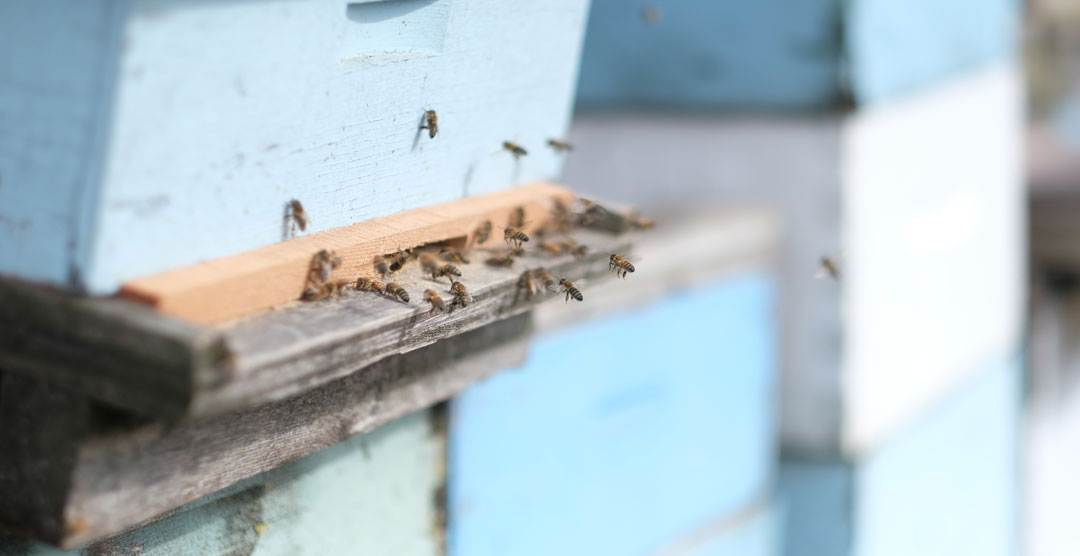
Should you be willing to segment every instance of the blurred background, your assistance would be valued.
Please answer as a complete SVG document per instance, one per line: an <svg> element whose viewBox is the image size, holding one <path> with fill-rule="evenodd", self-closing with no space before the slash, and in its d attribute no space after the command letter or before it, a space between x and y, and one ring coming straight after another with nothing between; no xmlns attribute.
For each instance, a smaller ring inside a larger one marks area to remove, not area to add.
<svg viewBox="0 0 1080 556"><path fill-rule="evenodd" d="M0 248L0 272L108 296L125 279L276 242L276 221L250 225L247 210L277 210L293 183L310 179L316 231L541 179L559 181L586 196L630 205L656 220L655 239L640 244L640 268L664 264L663 287L614 313L571 320L561 308L536 310L537 334L525 365L469 388L450 401L448 425L429 435L425 420L411 416L303 460L305 470L345 464L374 485L400 478L374 509L353 518L349 504L318 507L330 483L304 483L305 506L283 513L246 553L507 555L512 554L677 554L827 556L1067 556L1080 550L1080 298L1080 1L1057 0L555 0L542 6L479 0L403 0L367 19L366 1L348 5L349 20L376 30L345 41L364 55L330 64L347 78L281 68L262 48L285 60L291 47L258 31L307 20L306 2L233 1L221 10L202 0L133 3L127 31L115 36L94 27L82 37L123 59L97 75L93 51L84 63L13 48L49 28L54 11L15 5L0 9L0 128L0 226L10 241ZM97 217L48 240L77 254L71 265L20 250L25 238L49 235L19 215L52 211L31 189L62 182L43 156L79 151L80 171L103 172L99 205L83 207L77 180L52 192ZM225 516L195 508L118 537L113 546L148 548L145 554L226 553ZM116 95L107 115L34 93L66 79L56 67L110 83L71 96ZM413 128L382 134L390 119L437 103L443 142L415 145ZM342 96L356 105L298 109L268 137L245 128L284 109L259 95L262 89L288 99L287 109ZM289 529L325 518L379 522L354 539L345 528L313 539ZM47 129L101 116L110 120L117 137L54 135ZM513 169L489 152L509 136L538 153ZM183 249L163 250L159 238L183 233L192 213L214 224L191 233ZM435 154L426 162L393 158L386 146L399 139ZM51 548L0 538L0 554L47 554ZM574 148L568 155L540 152L546 136L564 137ZM263 208L246 193L269 181L277 196ZM158 179L188 190L172 197L144 193ZM276 15L237 25L244 9ZM392 474L413 461L424 480ZM338 44L335 27L310 52ZM220 150L249 148L255 155L221 158ZM76 29L101 7L84 3ZM305 82L317 84L306 97L289 88ZM185 67L158 78L153 67ZM243 211L234 226L216 224Z"/></svg>

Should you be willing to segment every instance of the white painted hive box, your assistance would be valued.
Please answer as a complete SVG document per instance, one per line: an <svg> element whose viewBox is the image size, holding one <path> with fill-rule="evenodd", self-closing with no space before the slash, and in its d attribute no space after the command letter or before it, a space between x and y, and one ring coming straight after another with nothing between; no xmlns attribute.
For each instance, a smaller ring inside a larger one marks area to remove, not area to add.
<svg viewBox="0 0 1080 556"><path fill-rule="evenodd" d="M0 274L102 294L113 293L125 280L275 243L283 238L283 206L292 198L301 200L311 217L309 233L558 175L562 160L544 142L563 136L570 121L587 0L396 0L104 1L12 0L0 6L0 113ZM425 109L437 110L440 133L434 138L418 129ZM518 161L500 147L506 139L520 144L530 152Z"/></svg>

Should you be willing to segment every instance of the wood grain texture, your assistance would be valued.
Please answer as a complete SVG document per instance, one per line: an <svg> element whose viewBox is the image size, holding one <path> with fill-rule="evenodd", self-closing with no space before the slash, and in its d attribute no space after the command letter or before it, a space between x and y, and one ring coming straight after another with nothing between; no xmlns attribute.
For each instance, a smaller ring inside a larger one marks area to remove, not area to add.
<svg viewBox="0 0 1080 556"><path fill-rule="evenodd" d="M472 236L473 231L485 220L495 223L492 236L485 245L501 245L501 232L515 207L524 207L529 221L527 231L544 223L554 198L569 203L575 197L569 190L549 184L533 184L496 193L479 196L375 219L302 237L224 258L205 262L128 282L121 288L121 297L149 305L164 313L197 323L212 324L243 316L296 300L303 289L312 256L321 249L331 249L343 258L342 265L336 269L332 279L355 279L361 276L374 276L372 261L374 257L427 244Z"/></svg>
<svg viewBox="0 0 1080 556"><path fill-rule="evenodd" d="M169 426L158 423L132 427L98 426L83 432L93 413L85 404L57 413L66 415L61 432L72 440L42 447L52 454L76 448L61 470L69 480L57 483L63 492L43 500L43 511L31 505L19 524L0 513L6 527L19 525L18 530L67 548L121 532L207 494L322 449L453 396L463 388L495 372L521 364L532 328L529 315L519 315L494 326L484 327L412 352L390 357L359 372L285 401L264 405L253 410ZM0 499L9 499L10 493L26 493L31 501L54 491L45 488L56 474L44 477L22 474L23 482L0 482L11 489L0 492ZM0 425L0 438L36 438L32 428L16 428L22 421L5 419ZM7 397L10 407L3 411L18 415L31 415L33 399ZM22 452L0 451L0 467L23 464ZM61 516L52 512L61 506Z"/></svg>
<svg viewBox="0 0 1080 556"><path fill-rule="evenodd" d="M12 300L0 307L0 329L11 333L0 337L0 361L14 372L72 387L111 405L160 418L203 417L251 407L292 396L357 371L384 358L423 347L438 341L526 311L541 301L563 299L559 293L528 296L517 285L522 270L543 266L556 276L571 279L608 277L607 262L610 252L629 253L635 234L619 236L579 229L573 237L593 249L585 258L529 254L509 268L495 268L484 264L485 251L475 250L470 264L458 264L474 303L447 313L429 314L430 307L421 301L423 289L437 289L449 303L448 279L434 280L422 274L416 264L409 265L395 278L412 296L409 305L372 293L346 292L342 298L293 305L216 328L189 324L124 300L79 298L10 281L0 281L0 300Z"/></svg>

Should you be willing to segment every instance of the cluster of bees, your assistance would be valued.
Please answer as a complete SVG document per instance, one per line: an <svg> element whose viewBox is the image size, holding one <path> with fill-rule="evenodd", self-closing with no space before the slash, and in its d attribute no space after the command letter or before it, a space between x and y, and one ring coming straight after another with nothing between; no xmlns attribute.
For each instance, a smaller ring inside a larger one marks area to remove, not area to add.
<svg viewBox="0 0 1080 556"><path fill-rule="evenodd" d="M428 136L432 139L436 137L438 133L438 117L435 110L425 110L422 122L419 129L424 130L428 130ZM508 151L516 159L529 154L526 149L514 142L510 141L504 141L502 145L502 149ZM553 139L549 139L546 144L557 152L567 152L573 150L573 146L569 143L562 140Z"/></svg>
<svg viewBox="0 0 1080 556"><path fill-rule="evenodd" d="M463 274L456 264L471 264L466 252L491 240L494 224L489 220L480 224L474 231L471 242L464 252L446 247L426 247L400 250L395 253L376 256L372 262L372 270L380 277L363 276L354 280L331 280L332 273L342 262L341 257L331 250L321 249L311 259L300 299L304 301L314 301L340 296L347 290L374 293L407 304L412 300L406 289L394 281L387 281L415 260L422 272L434 281L446 278L449 282L449 303L434 289L424 290L423 302L431 305L429 313L450 312L457 307L467 307L473 300L467 288L459 279ZM556 201L552 216L545 224L533 233L541 239L534 253L555 257L567 254L580 258L587 255L589 248L564 235L575 227L588 223L605 209L592 201L580 200L581 210L574 210L564 202ZM525 244L531 240L524 230L526 223L524 207L516 207L503 231L505 249L479 248L490 252L485 264L496 267L511 267L515 260L526 255ZM579 288L567 278L557 278L543 267L525 270L520 276L516 287L529 298L544 291L564 293L566 302L572 299L580 302L585 298ZM608 270L623 278L636 270L628 258L614 253L609 256ZM288 212L296 225L302 230L306 228L307 216L299 201L290 201ZM628 216L637 228L651 228L652 222L632 214ZM562 234L562 239L554 239L557 234Z"/></svg>

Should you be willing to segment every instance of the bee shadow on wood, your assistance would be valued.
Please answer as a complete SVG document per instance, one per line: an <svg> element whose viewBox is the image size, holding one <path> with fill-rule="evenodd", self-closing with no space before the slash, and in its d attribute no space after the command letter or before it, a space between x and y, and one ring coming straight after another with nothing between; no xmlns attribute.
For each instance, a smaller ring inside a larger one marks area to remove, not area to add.
<svg viewBox="0 0 1080 556"><path fill-rule="evenodd" d="M282 241L286 241L292 238L292 215L289 203L285 203L283 208L282 225Z"/></svg>
<svg viewBox="0 0 1080 556"><path fill-rule="evenodd" d="M421 114L414 137L411 148L411 152L415 152L418 146L420 140L425 129L426 123L426 112Z"/></svg>

